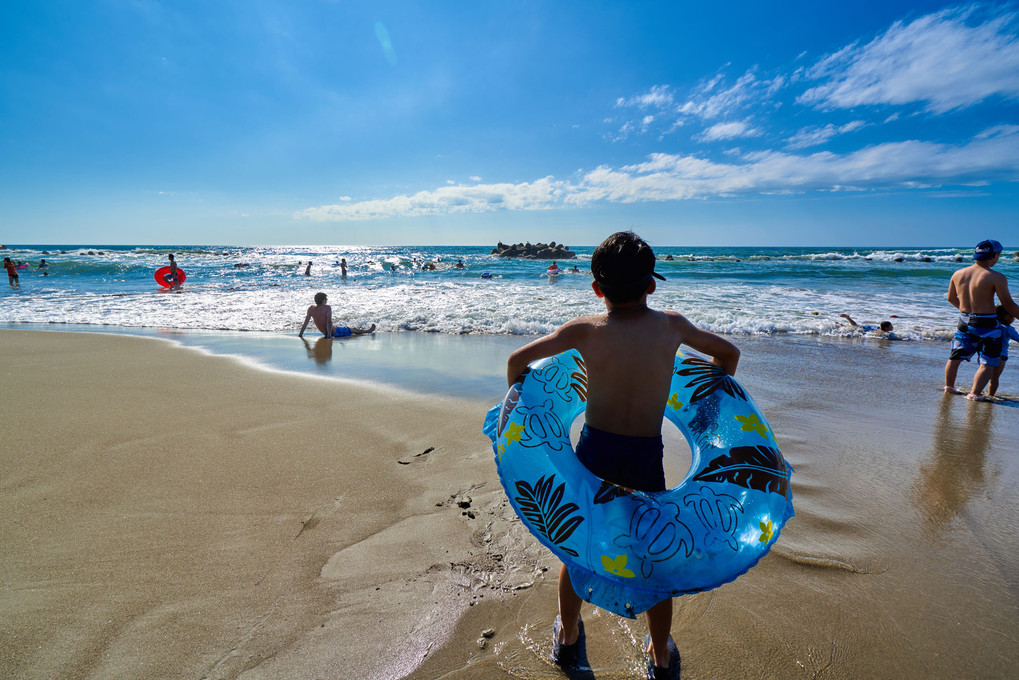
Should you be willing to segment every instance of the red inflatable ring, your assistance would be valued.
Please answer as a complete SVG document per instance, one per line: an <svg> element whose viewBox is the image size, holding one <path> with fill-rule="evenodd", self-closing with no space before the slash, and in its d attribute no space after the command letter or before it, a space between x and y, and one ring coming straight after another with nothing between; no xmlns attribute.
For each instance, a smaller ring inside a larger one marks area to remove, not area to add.
<svg viewBox="0 0 1019 680"><path fill-rule="evenodd" d="M159 285L169 288L173 283L169 280L171 269L169 266L164 266L156 270L154 274L155 279ZM186 275L183 269L178 267L177 270L178 280L178 284L183 283L186 279Z"/></svg>

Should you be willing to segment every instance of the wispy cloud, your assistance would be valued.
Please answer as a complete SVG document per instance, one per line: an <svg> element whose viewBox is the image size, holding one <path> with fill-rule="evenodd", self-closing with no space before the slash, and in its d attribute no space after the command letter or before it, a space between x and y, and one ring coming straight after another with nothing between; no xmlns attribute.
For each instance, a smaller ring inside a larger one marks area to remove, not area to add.
<svg viewBox="0 0 1019 680"><path fill-rule="evenodd" d="M864 121L856 120L840 126L829 124L804 128L786 140L788 149L800 149L822 144L836 136L857 130L865 126Z"/></svg>
<svg viewBox="0 0 1019 680"><path fill-rule="evenodd" d="M674 103L674 99L669 87L662 85L655 85L648 92L636 95L626 98L618 98L616 102L616 106L622 108L636 108L640 110L655 109L664 109L671 108Z"/></svg>
<svg viewBox="0 0 1019 680"><path fill-rule="evenodd" d="M570 181L548 177L529 183L446 186L412 195L309 208L294 214L295 219L326 221L358 221L400 216L488 212L500 210L542 210L599 203L632 203L695 199L740 195L798 193L814 191L893 190L981 184L992 180L1019 181L1019 126L999 126L988 130L963 145L952 145L913 140L875 145L842 155L825 151L805 155L775 151L748 152L730 162L718 162L692 155L656 153L648 156L644 162L618 167L600 166Z"/></svg>
<svg viewBox="0 0 1019 680"><path fill-rule="evenodd" d="M759 136L762 134L760 130L743 121L738 121L734 122L718 123L706 129L694 138L700 141L716 141Z"/></svg>
<svg viewBox="0 0 1019 680"><path fill-rule="evenodd" d="M633 109L643 116L621 123L613 139L617 141L635 134L646 134L650 132L666 135L693 119L710 126L696 137L700 142L759 135L761 131L748 125L728 122L714 123L714 121L743 117L748 108L773 95L788 81L783 75L767 81L759 78L752 68L731 83L722 71L701 82L682 98L678 98L669 85L655 85L646 92L627 97L619 97L614 104L617 109Z"/></svg>
<svg viewBox="0 0 1019 680"><path fill-rule="evenodd" d="M723 76L719 74L702 84L692 92L689 98L677 107L677 112L684 115L695 116L704 120L711 120L726 117L740 111L748 103L757 99L761 92L768 91L772 83L760 81L752 70L746 72L730 85L725 84Z"/></svg>
<svg viewBox="0 0 1019 680"><path fill-rule="evenodd" d="M909 23L896 22L883 34L865 45L852 44L824 58L806 71L806 77L825 81L800 95L797 102L825 109L832 109L881 104L898 105L923 102L927 111L938 114L970 106L995 95L1019 99L1019 43L1015 31L1016 17L1015 13L1006 13L975 21L979 9L975 5L943 11L921 17Z"/></svg>

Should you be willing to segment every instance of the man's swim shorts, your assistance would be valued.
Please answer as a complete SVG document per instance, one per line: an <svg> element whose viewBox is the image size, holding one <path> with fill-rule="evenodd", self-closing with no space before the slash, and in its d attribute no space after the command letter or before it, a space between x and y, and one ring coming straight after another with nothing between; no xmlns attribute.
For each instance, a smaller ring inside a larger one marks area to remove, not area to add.
<svg viewBox="0 0 1019 680"><path fill-rule="evenodd" d="M349 327L335 327L333 337L344 337L351 336L352 332Z"/></svg>
<svg viewBox="0 0 1019 680"><path fill-rule="evenodd" d="M995 314L984 315L972 314L962 314L951 347L950 360L969 360L977 352L980 365L999 366L1002 349L1002 333Z"/></svg>
<svg viewBox="0 0 1019 680"><path fill-rule="evenodd" d="M663 437L635 437L606 432L584 424L576 449L578 459L591 472L602 479L627 488L645 491L660 491L666 489L663 465Z"/></svg>

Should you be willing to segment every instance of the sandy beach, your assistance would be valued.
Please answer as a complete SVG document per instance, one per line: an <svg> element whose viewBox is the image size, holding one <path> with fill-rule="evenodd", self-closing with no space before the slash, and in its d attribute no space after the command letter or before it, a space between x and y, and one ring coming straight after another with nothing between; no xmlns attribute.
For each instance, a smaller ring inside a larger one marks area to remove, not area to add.
<svg viewBox="0 0 1019 680"><path fill-rule="evenodd" d="M96 334L0 330L3 384L0 486L0 678L563 678L548 661L557 562L516 522L501 490L481 424L488 401L431 397L330 379L272 371L154 339ZM677 600L673 634L683 654L684 678L1012 678L1019 649L1019 466L1019 402L975 403L939 393L944 347L934 344L743 337L739 377L765 413L791 466L796 513L769 556L731 585ZM642 678L644 625L584 607L590 657L597 678ZM1015 400L1019 376L1006 369L1001 386ZM670 451L683 449L674 433L667 433Z"/></svg>

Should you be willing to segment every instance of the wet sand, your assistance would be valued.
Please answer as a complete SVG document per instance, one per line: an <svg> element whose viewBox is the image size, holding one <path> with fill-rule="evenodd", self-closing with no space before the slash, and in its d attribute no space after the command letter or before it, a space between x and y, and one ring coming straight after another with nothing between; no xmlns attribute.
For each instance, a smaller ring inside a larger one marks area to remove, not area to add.
<svg viewBox="0 0 1019 680"><path fill-rule="evenodd" d="M555 608L555 561L515 520L499 485L480 423L489 403L437 399L252 368L239 362L143 338L0 330L3 440L0 477L0 676L18 678L393 678L563 678L547 660ZM673 634L683 654L684 678L1012 678L1019 653L1019 402L988 405L940 395L943 347L917 343L837 342L803 338L735 338L743 351L739 376L769 420L792 466L795 513L769 556L733 584L677 600ZM590 656L597 678L643 677L643 624L598 612L584 606ZM1016 398L1019 374L1006 369L1002 390ZM670 436L668 450L680 461L682 446ZM966 365L960 385L973 375Z"/></svg>

